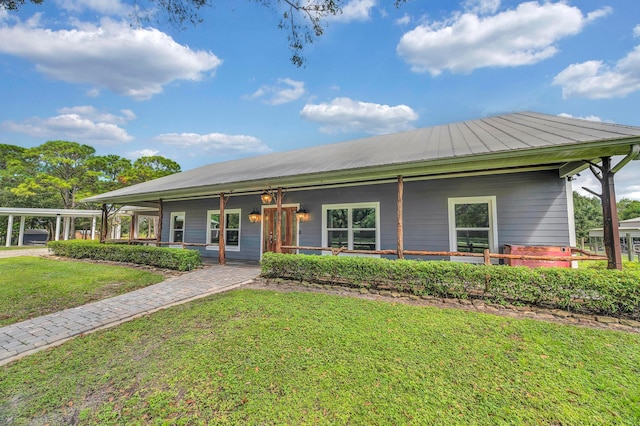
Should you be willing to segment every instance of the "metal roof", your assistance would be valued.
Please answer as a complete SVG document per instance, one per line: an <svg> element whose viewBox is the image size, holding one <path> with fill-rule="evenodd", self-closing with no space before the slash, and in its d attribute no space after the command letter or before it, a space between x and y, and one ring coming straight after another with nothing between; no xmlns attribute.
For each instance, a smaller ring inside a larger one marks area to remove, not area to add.
<svg viewBox="0 0 640 426"><path fill-rule="evenodd" d="M88 198L83 201L124 203L215 194L221 192L237 192L259 191L271 187L281 186L290 188L381 179L397 176L433 176L544 165L554 169L573 161L589 160L605 156L628 154L630 144L640 143L640 127L636 127L575 119L530 112L521 112L366 138L350 141L211 164L151 181Z"/></svg>
<svg viewBox="0 0 640 426"><path fill-rule="evenodd" d="M0 216L18 216L41 217L54 217L58 216L65 217L98 217L103 213L99 210L62 209L36 208L16 208L0 207Z"/></svg>

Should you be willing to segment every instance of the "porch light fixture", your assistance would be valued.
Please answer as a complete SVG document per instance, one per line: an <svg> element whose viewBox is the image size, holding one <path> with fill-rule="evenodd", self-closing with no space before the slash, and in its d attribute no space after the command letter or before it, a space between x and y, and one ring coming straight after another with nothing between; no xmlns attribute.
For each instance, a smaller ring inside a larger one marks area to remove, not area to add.
<svg viewBox="0 0 640 426"><path fill-rule="evenodd" d="M307 222L309 219L309 214L307 210L303 208L301 208L296 211L296 216L299 222Z"/></svg>
<svg viewBox="0 0 640 426"><path fill-rule="evenodd" d="M266 191L264 191L261 195L261 199L263 204L270 204L273 198L272 194Z"/></svg>
<svg viewBox="0 0 640 426"><path fill-rule="evenodd" d="M250 212L249 216L249 220L251 223L255 223L260 222L261 218L261 216L260 212L256 209L255 208Z"/></svg>

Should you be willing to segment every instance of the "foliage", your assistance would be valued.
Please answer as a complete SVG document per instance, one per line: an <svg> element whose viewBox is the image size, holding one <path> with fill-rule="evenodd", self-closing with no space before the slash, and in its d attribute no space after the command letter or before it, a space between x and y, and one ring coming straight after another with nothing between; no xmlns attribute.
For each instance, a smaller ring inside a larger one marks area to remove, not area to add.
<svg viewBox="0 0 640 426"><path fill-rule="evenodd" d="M632 219L640 217L640 201L636 200L632 200L628 198L622 198L617 204L619 220L625 220Z"/></svg>
<svg viewBox="0 0 640 426"><path fill-rule="evenodd" d="M73 241L53 241L48 243L48 247L55 255L69 257L78 259L87 258L91 259L140 264L183 271L191 270L202 265L200 252L196 250L191 250L143 246L112 244L102 244L91 241Z"/></svg>
<svg viewBox="0 0 640 426"><path fill-rule="evenodd" d="M574 191L573 193L574 213L576 233L577 240L581 240L583 238L588 239L589 235L588 230L594 228L602 228L603 224L602 208L600 200L595 197L584 196Z"/></svg>
<svg viewBox="0 0 640 426"><path fill-rule="evenodd" d="M414 424L532 425L639 424L640 338L637 334L606 331L528 320L520 320L472 312L388 303L313 293L280 293L272 291L235 290L162 311L70 341L61 346L29 356L0 368L0 424L158 425L162 424L271 425L312 425L347 424L359 425Z"/></svg>
<svg viewBox="0 0 640 426"><path fill-rule="evenodd" d="M121 179L121 183L129 185L139 183L177 173L181 171L179 164L174 161L161 156L146 156L138 159L134 162L128 173L124 173Z"/></svg>
<svg viewBox="0 0 640 426"><path fill-rule="evenodd" d="M103 265L73 261L59 261L35 257L14 257L0 260L0 327L17 322L110 297L160 282L164 278L161 274L119 266Z"/></svg>
<svg viewBox="0 0 640 426"><path fill-rule="evenodd" d="M262 275L271 278L282 278L323 283L333 285L349 285L376 290L388 290L418 295L464 298L475 297L497 302L508 301L548 307L552 307L579 312L593 312L611 315L640 316L640 273L636 271L556 268L537 268L477 265L457 262L435 261L391 260L381 258L296 255L265 253L262 259Z"/></svg>

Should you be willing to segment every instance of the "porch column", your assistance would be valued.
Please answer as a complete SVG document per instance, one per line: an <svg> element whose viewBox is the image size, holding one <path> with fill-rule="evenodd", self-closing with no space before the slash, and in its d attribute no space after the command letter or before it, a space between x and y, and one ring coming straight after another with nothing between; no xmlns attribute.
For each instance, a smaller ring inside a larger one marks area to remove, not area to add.
<svg viewBox="0 0 640 426"><path fill-rule="evenodd" d="M136 218L136 215L134 214L130 217L129 236L128 240L130 241L135 238L134 234L135 230L135 224L134 222Z"/></svg>
<svg viewBox="0 0 640 426"><path fill-rule="evenodd" d="M18 245L19 246L23 246L24 233L25 227L25 221L26 217L25 216L21 216L19 232Z"/></svg>
<svg viewBox="0 0 640 426"><path fill-rule="evenodd" d="M282 188L278 187L277 191L276 210L276 244L275 253L282 253L282 234L281 236L282 230Z"/></svg>
<svg viewBox="0 0 640 426"><path fill-rule="evenodd" d="M397 215L397 255L398 259L404 259L403 230L403 176L398 176L398 182Z"/></svg>
<svg viewBox="0 0 640 426"><path fill-rule="evenodd" d="M225 229L226 225L225 214L225 196L224 192L219 194L220 199L219 204L219 265L226 265L225 240Z"/></svg>
<svg viewBox="0 0 640 426"><path fill-rule="evenodd" d="M101 217L101 224L100 239L100 243L104 243L107 238L108 226L108 216L106 204L103 204L101 210L102 210Z"/></svg>
<svg viewBox="0 0 640 426"><path fill-rule="evenodd" d="M70 217L65 217L64 220L64 236L63 238L65 241L69 239L70 221Z"/></svg>
<svg viewBox="0 0 640 426"><path fill-rule="evenodd" d="M13 224L13 215L9 215L8 218L7 232L6 243L6 247L10 247L11 245L12 234Z"/></svg>
<svg viewBox="0 0 640 426"><path fill-rule="evenodd" d="M158 225L156 231L156 246L160 247L161 245L162 231L163 209L163 204L162 199L159 199L158 204Z"/></svg>
<svg viewBox="0 0 640 426"><path fill-rule="evenodd" d="M58 214L56 217L55 237L55 241L59 241L60 234L61 216Z"/></svg>
<svg viewBox="0 0 640 426"><path fill-rule="evenodd" d="M629 261L633 261L634 259L633 244L633 240L631 232L626 234L627 243L628 255L628 259Z"/></svg>
<svg viewBox="0 0 640 426"><path fill-rule="evenodd" d="M96 223L96 216L94 216L92 217L91 234L91 240L93 240L95 239Z"/></svg>
<svg viewBox="0 0 640 426"><path fill-rule="evenodd" d="M614 173L611 170L611 157L602 157L602 198L603 210L605 247L608 259L608 269L622 269L622 261L619 230L619 223L615 195Z"/></svg>

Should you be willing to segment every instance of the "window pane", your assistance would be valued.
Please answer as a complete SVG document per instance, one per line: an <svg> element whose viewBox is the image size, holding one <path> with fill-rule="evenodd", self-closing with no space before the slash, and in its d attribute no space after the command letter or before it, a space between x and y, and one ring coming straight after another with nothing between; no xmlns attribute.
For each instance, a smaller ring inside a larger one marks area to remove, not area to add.
<svg viewBox="0 0 640 426"><path fill-rule="evenodd" d="M333 209L331 210L327 210L327 228L348 228L348 209Z"/></svg>
<svg viewBox="0 0 640 426"><path fill-rule="evenodd" d="M348 247L348 238L347 231L328 231L328 241L329 247L335 248L344 247Z"/></svg>
<svg viewBox="0 0 640 426"><path fill-rule="evenodd" d="M174 231L174 235L173 242L183 242L183 231Z"/></svg>
<svg viewBox="0 0 640 426"><path fill-rule="evenodd" d="M226 215L226 217L227 223L225 224L227 229L239 229L240 214L236 213L231 213Z"/></svg>
<svg viewBox="0 0 640 426"><path fill-rule="evenodd" d="M484 249L489 249L489 231L483 230L475 230L463 231L459 230L457 233L457 252L483 253Z"/></svg>
<svg viewBox="0 0 640 426"><path fill-rule="evenodd" d="M455 209L455 214L456 228L489 228L489 208L488 203L475 203L473 204L456 204Z"/></svg>
<svg viewBox="0 0 640 426"><path fill-rule="evenodd" d="M210 225L210 234L209 243L212 244L218 244L219 242L219 214L210 214L210 219L209 217Z"/></svg>
<svg viewBox="0 0 640 426"><path fill-rule="evenodd" d="M352 211L353 224L353 228L368 228L372 229L376 228L376 208L354 208Z"/></svg>
<svg viewBox="0 0 640 426"><path fill-rule="evenodd" d="M239 244L239 231L237 230L227 230L226 233L226 245L229 246L236 246L236 248Z"/></svg>
<svg viewBox="0 0 640 426"><path fill-rule="evenodd" d="M353 250L376 250L376 232L372 230L373 231L353 231Z"/></svg>
<svg viewBox="0 0 640 426"><path fill-rule="evenodd" d="M173 216L173 229L183 229L184 225L184 215L180 214L182 215L177 215Z"/></svg>

